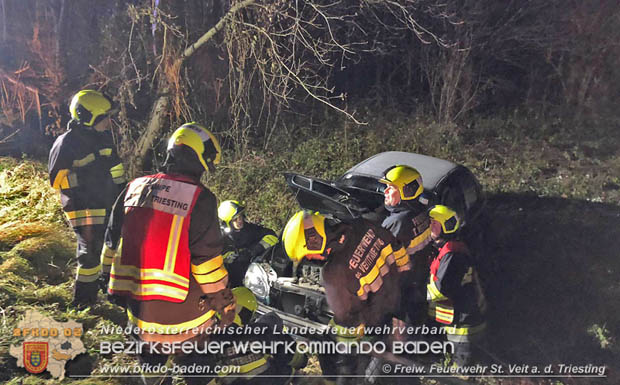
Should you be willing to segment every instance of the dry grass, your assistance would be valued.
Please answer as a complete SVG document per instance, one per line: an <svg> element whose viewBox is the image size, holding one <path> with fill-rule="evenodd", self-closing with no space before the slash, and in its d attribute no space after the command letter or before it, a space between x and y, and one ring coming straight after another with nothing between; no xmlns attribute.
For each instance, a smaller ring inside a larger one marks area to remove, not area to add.
<svg viewBox="0 0 620 385"><path fill-rule="evenodd" d="M82 365L98 366L106 363L110 358L99 359L97 354L99 341L111 337L98 336L97 331L101 323L108 322L112 319L119 323L123 322L123 315L118 307L105 303L81 312L67 307L72 298L71 290L74 267L75 235L65 223L57 193L49 185L46 170L41 163L30 161L19 161L9 158L0 158L0 303L3 331L0 335L0 366L4 369L0 374L0 382L10 384L27 384L38 385L58 383L47 375L29 375L21 368L17 368L15 359L8 354L8 346L21 342L18 337L12 337L10 331L19 321L27 309L35 308L59 321L72 319L82 323L86 331L83 339L89 355L81 356ZM102 378L77 380L68 378L62 383L81 384L127 384L126 380ZM123 360L132 360L126 356Z"/></svg>
<svg viewBox="0 0 620 385"><path fill-rule="evenodd" d="M62 223L64 219L57 194L50 186L45 168L41 163L30 161L20 161L10 158L0 157L0 226L10 222L33 223Z"/></svg>

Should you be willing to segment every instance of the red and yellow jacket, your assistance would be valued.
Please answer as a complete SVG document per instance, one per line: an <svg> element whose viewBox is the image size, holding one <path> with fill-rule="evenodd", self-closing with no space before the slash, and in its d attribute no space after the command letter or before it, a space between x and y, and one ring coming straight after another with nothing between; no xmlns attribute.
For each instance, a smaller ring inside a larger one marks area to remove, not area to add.
<svg viewBox="0 0 620 385"><path fill-rule="evenodd" d="M427 287L427 297L430 301L429 308L429 315L436 321L445 325L447 334L465 340L471 335L476 334L484 329L484 316L486 305L484 295L475 268L475 264L466 245L459 241L449 241L439 250L439 254L433 259L430 268L430 278Z"/></svg>
<svg viewBox="0 0 620 385"><path fill-rule="evenodd" d="M120 258L112 264L109 289L110 294L129 296L139 301L154 300L162 300L172 302L183 302L188 295L190 272L206 294L226 288L227 276L221 254L199 265L192 264L189 243L189 228L193 209L199 195L203 191L203 187L194 183L191 178L180 176L172 176L161 173L136 179L130 183L124 198L124 222L122 228L123 243Z"/></svg>

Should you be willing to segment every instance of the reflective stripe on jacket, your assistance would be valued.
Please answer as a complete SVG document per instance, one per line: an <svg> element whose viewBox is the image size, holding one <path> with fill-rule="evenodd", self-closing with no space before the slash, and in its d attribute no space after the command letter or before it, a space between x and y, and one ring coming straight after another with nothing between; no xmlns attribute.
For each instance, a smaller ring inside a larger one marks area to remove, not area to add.
<svg viewBox="0 0 620 385"><path fill-rule="evenodd" d="M227 234L232 244L230 246L238 252L243 249L249 249L253 257L254 256L261 255L264 251L273 246L279 241L274 231L261 225L249 222L245 222L243 228L236 230L232 228L228 229Z"/></svg>
<svg viewBox="0 0 620 385"><path fill-rule="evenodd" d="M382 226L390 231L403 245L410 256L421 250L431 242L430 222L427 207L418 202L410 202L404 201L396 206L385 206L385 210L390 214L382 221Z"/></svg>
<svg viewBox="0 0 620 385"><path fill-rule="evenodd" d="M179 176L175 177L161 173L136 179L130 183L124 201L125 215L122 233L123 245L119 261L112 264L109 289L110 294L126 295L138 300L162 300L172 302L183 302L188 294L191 255L189 250L188 231L192 209L201 190L200 186L193 184L191 180ZM217 269L222 263L208 261L213 268L208 273Z"/></svg>
<svg viewBox="0 0 620 385"><path fill-rule="evenodd" d="M327 302L334 313L334 321L343 326L356 326L362 323L369 325L380 325L389 314L396 314L400 305L400 275L398 271L410 268L409 257L404 249L390 232L364 219L360 218L347 223L340 224L328 231L327 262L323 267L321 274L325 289Z"/></svg>
<svg viewBox="0 0 620 385"><path fill-rule="evenodd" d="M427 297L430 301L428 313L434 320L445 325L450 325L444 327L448 334L458 335L457 339L467 339L471 335L483 330L485 305L484 296L467 247L464 243L457 241L449 241L440 249L439 253L433 260L430 267L430 277L427 287Z"/></svg>
<svg viewBox="0 0 620 385"><path fill-rule="evenodd" d="M125 183L124 168L116 152L114 143L109 132L98 132L80 127L71 129L56 139L50 152L48 167L51 186L60 192L62 206L70 223L73 227L104 224L108 212Z"/></svg>

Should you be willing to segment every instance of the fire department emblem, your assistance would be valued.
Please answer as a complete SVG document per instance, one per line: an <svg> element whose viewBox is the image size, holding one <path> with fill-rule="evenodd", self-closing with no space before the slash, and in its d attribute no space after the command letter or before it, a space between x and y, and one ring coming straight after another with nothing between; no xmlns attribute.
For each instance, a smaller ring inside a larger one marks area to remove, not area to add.
<svg viewBox="0 0 620 385"><path fill-rule="evenodd" d="M48 363L48 342L23 342L23 363L26 370L31 373L39 373L43 372L46 368Z"/></svg>
<svg viewBox="0 0 620 385"><path fill-rule="evenodd" d="M38 374L47 371L53 377L59 380L54 383L64 380L66 363L80 354L87 352L80 338L83 334L83 329L81 324L71 320L64 322L59 322L50 317L30 309L25 312L24 317L13 329L12 333L13 337L22 337L23 341L9 346L9 354L17 359L16 366L25 368L30 373Z"/></svg>

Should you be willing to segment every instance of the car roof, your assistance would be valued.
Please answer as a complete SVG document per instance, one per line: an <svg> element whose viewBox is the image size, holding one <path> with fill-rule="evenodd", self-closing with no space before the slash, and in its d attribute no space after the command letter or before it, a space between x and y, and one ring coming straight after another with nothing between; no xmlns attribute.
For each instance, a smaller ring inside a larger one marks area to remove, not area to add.
<svg viewBox="0 0 620 385"><path fill-rule="evenodd" d="M433 190L439 181L452 170L459 166L449 161L424 155L414 153L395 151L389 151L377 154L357 164L348 170L343 176L350 174L360 175L359 174L372 176L378 178L382 177L385 170L394 165L405 165L416 168L422 176L425 189Z"/></svg>

